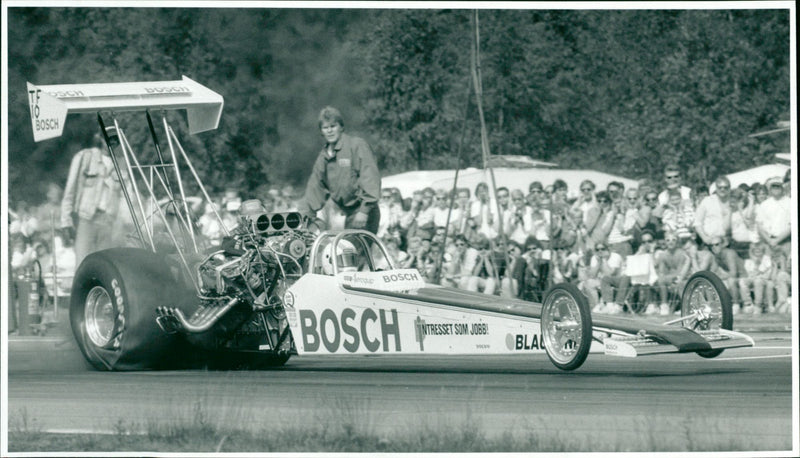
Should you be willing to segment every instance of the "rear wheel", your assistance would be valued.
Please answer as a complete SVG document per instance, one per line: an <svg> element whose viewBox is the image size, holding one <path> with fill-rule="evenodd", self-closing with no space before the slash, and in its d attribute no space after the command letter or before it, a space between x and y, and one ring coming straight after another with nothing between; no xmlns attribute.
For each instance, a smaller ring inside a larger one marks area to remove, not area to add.
<svg viewBox="0 0 800 458"><path fill-rule="evenodd" d="M587 299L573 284L560 284L554 286L546 292L545 298L542 304L541 319L541 329L546 351L551 362L561 370L574 370L581 366L587 358L592 342L592 324L590 311Z"/></svg>
<svg viewBox="0 0 800 458"><path fill-rule="evenodd" d="M101 370L133 370L156 369L172 365L182 359L181 343L174 337L163 332L157 325L155 310L160 305L176 306L194 294L175 280L163 258L146 250L129 248L117 248L92 253L82 262L74 277L70 305L70 323L79 347L87 361L95 368Z"/></svg>
<svg viewBox="0 0 800 458"><path fill-rule="evenodd" d="M709 271L700 271L691 276L687 282L681 297L681 317L693 317L682 322L683 326L693 330L726 329L731 331L733 324L733 319L731 295L718 276ZM698 351L697 354L706 358L713 358L722 353L723 349Z"/></svg>

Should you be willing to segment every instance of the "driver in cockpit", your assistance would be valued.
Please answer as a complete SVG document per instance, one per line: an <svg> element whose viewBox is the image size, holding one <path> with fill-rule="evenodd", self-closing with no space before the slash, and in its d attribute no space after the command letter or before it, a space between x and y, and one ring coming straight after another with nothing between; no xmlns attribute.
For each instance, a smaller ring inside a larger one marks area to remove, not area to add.
<svg viewBox="0 0 800 458"><path fill-rule="evenodd" d="M370 271L369 264L366 257L361 249L357 248L356 244L345 239L340 239L336 247L335 253L335 258L338 268L338 272L345 272ZM320 262L323 273L327 275L334 275L334 258L333 239L321 250L322 256Z"/></svg>

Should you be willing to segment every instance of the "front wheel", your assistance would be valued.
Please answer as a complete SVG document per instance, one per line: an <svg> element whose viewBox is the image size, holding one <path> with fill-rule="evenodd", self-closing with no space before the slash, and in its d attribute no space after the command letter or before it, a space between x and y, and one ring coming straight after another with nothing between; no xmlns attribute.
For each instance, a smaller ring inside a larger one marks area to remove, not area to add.
<svg viewBox="0 0 800 458"><path fill-rule="evenodd" d="M587 299L574 285L564 283L556 285L547 291L542 305L541 318L541 326L542 336L547 354L552 363L560 369L568 371L576 369L582 365L588 356L592 341L592 323L590 311Z"/></svg>
<svg viewBox="0 0 800 458"><path fill-rule="evenodd" d="M700 271L691 276L687 282L681 297L681 318L691 317L682 321L684 327L694 330L723 329L732 330L733 324L732 302L730 293L718 276L709 271ZM713 358L722 353L723 349L698 351L697 354L706 358Z"/></svg>

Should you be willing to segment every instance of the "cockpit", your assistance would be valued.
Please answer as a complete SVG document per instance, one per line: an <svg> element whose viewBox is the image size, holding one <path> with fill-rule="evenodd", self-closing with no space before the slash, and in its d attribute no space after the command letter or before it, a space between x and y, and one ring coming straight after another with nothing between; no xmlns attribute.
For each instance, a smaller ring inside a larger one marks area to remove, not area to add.
<svg viewBox="0 0 800 458"><path fill-rule="evenodd" d="M325 275L336 275L341 272L374 272L394 269L391 259L385 247L375 235L367 231L351 229L335 232L329 231L321 233L311 248L309 259L311 263L309 270L310 273Z"/></svg>

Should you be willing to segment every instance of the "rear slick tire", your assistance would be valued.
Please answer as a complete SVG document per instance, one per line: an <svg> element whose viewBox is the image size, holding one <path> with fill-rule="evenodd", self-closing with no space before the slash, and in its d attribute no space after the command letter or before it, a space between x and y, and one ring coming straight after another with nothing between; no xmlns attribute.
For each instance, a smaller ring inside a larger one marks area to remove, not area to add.
<svg viewBox="0 0 800 458"><path fill-rule="evenodd" d="M176 306L194 294L175 279L163 257L146 250L131 248L114 248L93 253L87 256L76 272L73 282L70 304L70 323L79 347L87 361L96 369L109 371L146 370L169 368L185 361L182 344L175 336L164 333L156 322L156 307L164 305Z"/></svg>
<svg viewBox="0 0 800 458"><path fill-rule="evenodd" d="M585 362L592 344L592 322L590 310L587 299L574 285L563 283L554 286L546 292L541 311L541 332L547 354L552 363L561 370L570 371L578 368Z"/></svg>

